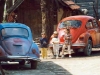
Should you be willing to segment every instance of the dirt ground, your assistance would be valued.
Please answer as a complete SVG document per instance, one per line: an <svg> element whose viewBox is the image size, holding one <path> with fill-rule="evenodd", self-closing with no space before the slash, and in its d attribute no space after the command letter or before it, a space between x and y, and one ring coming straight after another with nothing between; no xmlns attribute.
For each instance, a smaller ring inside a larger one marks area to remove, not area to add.
<svg viewBox="0 0 100 75"><path fill-rule="evenodd" d="M91 56L84 56L83 53L81 53L77 55L73 53L72 55L73 57L71 58L70 59L66 53L66 57L63 59L51 59L50 54L47 59L41 59L41 62L38 63L38 66L36 70L34 70L30 69L30 65L28 64L24 66L20 66L20 65L16 63L15 65L15 63L8 65L7 64L3 65L2 66L4 70L5 74L6 75L100 75L100 50L97 50L96 48L96 50L92 52Z"/></svg>

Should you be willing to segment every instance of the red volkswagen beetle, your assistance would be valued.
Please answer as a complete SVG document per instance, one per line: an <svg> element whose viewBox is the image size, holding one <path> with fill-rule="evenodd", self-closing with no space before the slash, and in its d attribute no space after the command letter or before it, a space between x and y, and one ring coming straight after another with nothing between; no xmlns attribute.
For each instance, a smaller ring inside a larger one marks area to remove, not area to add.
<svg viewBox="0 0 100 75"><path fill-rule="evenodd" d="M85 55L89 56L91 54L92 48L99 47L100 43L100 27L97 22L96 19L90 16L82 15L76 15L78 16L73 16L67 17L63 19L59 22L57 27L58 35L58 36L60 40L60 45L63 46L61 45L65 42L64 41L63 37L65 28L69 26L70 27L70 31L72 36L72 48L75 53L80 52L78 51L83 51Z"/></svg>

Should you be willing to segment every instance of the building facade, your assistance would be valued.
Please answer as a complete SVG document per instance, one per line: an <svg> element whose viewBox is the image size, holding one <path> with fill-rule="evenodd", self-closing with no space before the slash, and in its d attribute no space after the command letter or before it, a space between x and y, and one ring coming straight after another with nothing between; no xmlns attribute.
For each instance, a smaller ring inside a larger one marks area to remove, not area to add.
<svg viewBox="0 0 100 75"><path fill-rule="evenodd" d="M43 16L41 12L41 0L15 0L15 1L14 5L10 7L7 11L8 12L7 19L8 22L18 22L23 23L29 26L30 27L35 38L38 37L42 36L40 35L42 31L42 18ZM58 23L62 18L74 15L79 15L84 13L80 10L80 6L76 4L76 3L71 0L44 0L46 4L45 3L45 8L42 8L43 13L45 10L45 16L46 14L45 19L46 27L45 27L48 38L50 37L54 30L56 30L56 27Z"/></svg>

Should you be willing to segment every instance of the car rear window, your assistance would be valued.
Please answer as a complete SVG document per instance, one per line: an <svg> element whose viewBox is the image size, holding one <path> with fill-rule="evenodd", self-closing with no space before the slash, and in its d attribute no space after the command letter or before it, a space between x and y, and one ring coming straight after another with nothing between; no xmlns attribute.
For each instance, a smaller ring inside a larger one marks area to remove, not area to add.
<svg viewBox="0 0 100 75"><path fill-rule="evenodd" d="M2 36L21 36L28 37L28 33L27 29L23 28L6 28L2 29Z"/></svg>
<svg viewBox="0 0 100 75"><path fill-rule="evenodd" d="M68 21L64 21L60 23L59 28L64 28L68 26L75 28L77 28L81 26L81 21L77 20L66 20Z"/></svg>

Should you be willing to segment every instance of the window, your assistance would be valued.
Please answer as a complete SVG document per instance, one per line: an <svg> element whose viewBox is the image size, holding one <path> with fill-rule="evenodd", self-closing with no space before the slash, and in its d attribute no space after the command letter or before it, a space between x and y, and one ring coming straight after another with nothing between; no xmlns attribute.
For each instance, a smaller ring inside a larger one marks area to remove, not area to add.
<svg viewBox="0 0 100 75"><path fill-rule="evenodd" d="M91 23L90 21L86 23L86 28L89 29L93 28L92 21Z"/></svg>
<svg viewBox="0 0 100 75"><path fill-rule="evenodd" d="M75 28L77 28L81 26L81 21L77 20L70 20L62 22L61 21L59 28L64 28L68 26Z"/></svg>
<svg viewBox="0 0 100 75"><path fill-rule="evenodd" d="M21 28L6 28L2 29L2 36L21 36L28 37L28 33L27 29Z"/></svg>
<svg viewBox="0 0 100 75"><path fill-rule="evenodd" d="M93 25L94 27L98 27L98 25L95 19L93 21Z"/></svg>

